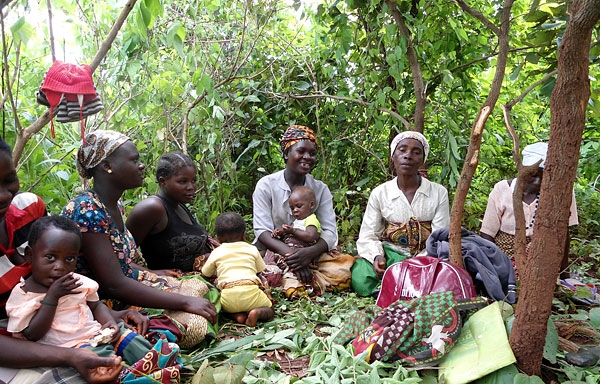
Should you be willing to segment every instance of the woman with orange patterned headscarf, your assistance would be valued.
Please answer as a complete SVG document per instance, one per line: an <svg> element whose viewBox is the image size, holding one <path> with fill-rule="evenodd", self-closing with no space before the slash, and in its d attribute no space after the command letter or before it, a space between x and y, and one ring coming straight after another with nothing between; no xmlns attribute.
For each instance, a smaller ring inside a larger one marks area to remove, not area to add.
<svg viewBox="0 0 600 384"><path fill-rule="evenodd" d="M354 260L352 256L336 251L338 239L335 213L333 207L333 198L328 186L321 181L314 179L310 174L317 162L317 141L315 133L308 127L294 124L286 130L280 142L280 146L286 165L285 169L261 178L257 184L253 196L253 221L255 236L255 244L264 256L267 264L271 264L275 274L282 273L282 286L287 297L295 297L305 295L319 295L329 290L344 290L350 287L350 269ZM289 198L292 191L299 186L309 186L316 194L316 206L315 213L320 221L322 230L320 239L313 245L302 248L292 248L279 239L272 236L273 231L284 224L291 224L294 220L289 205Z"/></svg>

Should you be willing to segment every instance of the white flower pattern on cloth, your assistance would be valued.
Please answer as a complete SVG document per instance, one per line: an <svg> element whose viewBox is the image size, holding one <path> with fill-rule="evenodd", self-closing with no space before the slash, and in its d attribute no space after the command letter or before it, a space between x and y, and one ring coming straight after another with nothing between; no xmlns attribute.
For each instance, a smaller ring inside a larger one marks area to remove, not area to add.
<svg viewBox="0 0 600 384"><path fill-rule="evenodd" d="M438 351L442 354L446 353L445 352L445 341L448 341L450 335L446 332L443 332L443 326L435 324L432 328L432 334L427 338L423 338L423 342L428 344Z"/></svg>

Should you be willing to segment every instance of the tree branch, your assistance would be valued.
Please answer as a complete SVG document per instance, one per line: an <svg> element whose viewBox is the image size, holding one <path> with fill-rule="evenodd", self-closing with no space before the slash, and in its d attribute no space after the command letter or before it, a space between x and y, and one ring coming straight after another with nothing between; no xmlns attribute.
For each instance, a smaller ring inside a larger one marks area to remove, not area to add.
<svg viewBox="0 0 600 384"><path fill-rule="evenodd" d="M325 94L320 91L316 92L318 93L307 95L299 95L289 94L288 97L295 99L321 98L325 98L342 101L349 102L362 105L367 107L371 107L371 103L364 101L360 99L354 99L346 97ZM408 121L403 117L396 112L390 109L382 107L376 107L377 110L381 111L389 114L398 120L404 125L407 130L412 130L414 129Z"/></svg>
<svg viewBox="0 0 600 384"><path fill-rule="evenodd" d="M404 21L403 15L399 12L395 2L391 0L385 0L396 23L399 31L406 41L407 56L411 70L415 95L414 128L414 130L424 133L424 120L425 116L426 96L424 83L421 69L411 36L411 34Z"/></svg>
<svg viewBox="0 0 600 384"><path fill-rule="evenodd" d="M138 0L129 0L124 7L106 38L102 43L97 53L93 59L90 65L92 72L95 71L111 47L120 29L124 23L136 2ZM48 109L34 122L29 126L18 132L15 144L13 148L13 160L15 164L18 164L23 152L25 146L29 139L50 122L50 113Z"/></svg>
<svg viewBox="0 0 600 384"><path fill-rule="evenodd" d="M502 31L488 19L480 12L467 5L463 0L455 0L461 9L475 18L479 20L497 36L499 37Z"/></svg>
<svg viewBox="0 0 600 384"><path fill-rule="evenodd" d="M499 97L506 68L509 48L509 35L511 10L514 0L505 0L500 16L500 27L497 34L499 51L494 77L487 97L475 120L472 130L469 144L451 210L451 216L449 233L450 253L450 261L463 267L461 241L461 232L462 216L466 199L471 183L474 174L478 165L483 130L487 120L494 108ZM476 16L476 12L467 7L469 13L474 12L474 16L482 20ZM481 21L488 26L489 20L484 18L487 22ZM456 0L460 6L462 0Z"/></svg>
<svg viewBox="0 0 600 384"><path fill-rule="evenodd" d="M525 96L538 86L545 83L546 82L552 77L557 74L558 70L553 70L545 75L543 78L537 81L532 84L524 91L517 97L511 101L505 104L509 111L511 110L514 105L523 100Z"/></svg>
<svg viewBox="0 0 600 384"><path fill-rule="evenodd" d="M52 61L53 63L56 59L56 54L54 42L55 42L53 30L52 6L51 0L47 0L48 15L49 37L51 53Z"/></svg>
<svg viewBox="0 0 600 384"><path fill-rule="evenodd" d="M527 179L536 172L541 161L529 166L523 166L521 161L520 148L520 141L513 126L511 125L510 112L513 104L500 105L503 111L504 123L513 141L513 156L517 169L517 178L515 187L513 193L513 209L515 221L514 254L516 262L516 267L517 271L525 271L526 241L525 218L523 207L523 191Z"/></svg>

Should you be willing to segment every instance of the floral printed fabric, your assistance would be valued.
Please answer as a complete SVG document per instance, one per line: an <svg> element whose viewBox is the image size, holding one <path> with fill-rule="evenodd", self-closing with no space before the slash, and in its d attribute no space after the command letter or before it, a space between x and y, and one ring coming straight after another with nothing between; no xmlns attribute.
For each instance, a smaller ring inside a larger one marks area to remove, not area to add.
<svg viewBox="0 0 600 384"><path fill-rule="evenodd" d="M93 190L88 190L71 200L62 211L61 215L69 218L75 222L79 227L82 233L104 233L108 235L114 251L123 272L127 277L137 279L138 271L132 268L131 264L137 248L132 235L125 227L125 232L120 232L104 205ZM87 276L93 278L93 274L90 270L87 262L85 256L78 258L77 272ZM119 209L122 215L124 210L121 202L119 200Z"/></svg>
<svg viewBox="0 0 600 384"><path fill-rule="evenodd" d="M141 359L137 362L129 367L125 368L121 373L118 382L123 383L149 384L154 383L168 384L180 382L180 372L183 362L180 352L180 348L177 344L169 342L163 335L149 352Z"/></svg>

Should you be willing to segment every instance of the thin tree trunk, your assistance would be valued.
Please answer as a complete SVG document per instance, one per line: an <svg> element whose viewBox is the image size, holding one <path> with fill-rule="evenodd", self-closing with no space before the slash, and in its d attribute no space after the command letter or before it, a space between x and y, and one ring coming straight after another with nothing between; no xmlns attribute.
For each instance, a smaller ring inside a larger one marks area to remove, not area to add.
<svg viewBox="0 0 600 384"><path fill-rule="evenodd" d="M406 39L406 52L412 74L415 99L414 126L413 130L424 133L425 118L426 96L423 76L417 54L415 49L410 31L404 22L404 18L397 8L396 2L390 0L386 0L386 2L402 36ZM395 134L390 136L394 138Z"/></svg>
<svg viewBox="0 0 600 384"><path fill-rule="evenodd" d="M533 237L529 256L525 261L525 269L520 271L521 287L510 343L520 368L529 375L540 375L548 319L551 312L553 294L564 250L568 228L569 210L574 180L576 173L582 136L585 124L585 112L590 94L589 71L589 52L592 30L600 18L600 0L575 0L570 7L570 18L558 52L558 74L556 84L551 97L550 106L552 114L548 154L541 189L539 205L536 215Z"/></svg>
<svg viewBox="0 0 600 384"><path fill-rule="evenodd" d="M508 36L510 28L510 19L513 0L506 0L502 8L500 28L497 28L481 14L469 7L461 0L456 1L462 9L481 21L498 35L499 50L495 73L489 93L475 120L471 134L470 141L451 209L449 234L450 252L450 261L463 267L461 244L461 234L462 216L467 195L475 172L478 165L483 130L487 120L494 108L500 93L505 72L509 48Z"/></svg>

